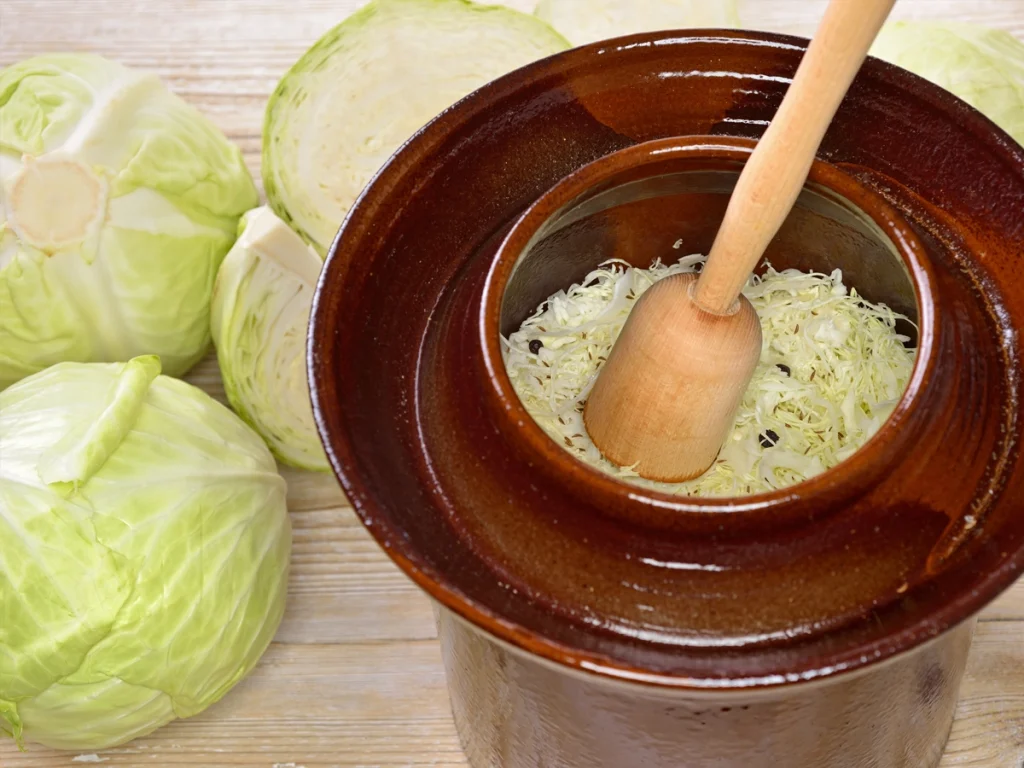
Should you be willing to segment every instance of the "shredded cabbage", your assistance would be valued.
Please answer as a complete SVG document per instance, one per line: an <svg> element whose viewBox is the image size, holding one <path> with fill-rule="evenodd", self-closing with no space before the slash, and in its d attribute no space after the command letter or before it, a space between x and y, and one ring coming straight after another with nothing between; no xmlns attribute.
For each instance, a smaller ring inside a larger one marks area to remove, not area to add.
<svg viewBox="0 0 1024 768"><path fill-rule="evenodd" d="M791 270L777 271L769 265L762 276L752 275L743 292L756 309L762 325L763 341L761 358L738 413L735 426L715 464L700 478L680 484L645 480L629 468L617 466L603 458L587 434L582 417L585 400L635 301L654 283L673 274L700 272L706 257L694 253L667 267L659 261L646 271L614 259L601 265L577 284L548 298L502 345L511 383L529 413L554 440L582 461L636 485L688 496L719 497L761 493L792 485L827 470L853 454L877 431L904 393L917 351L908 346L910 339L896 331L897 320L909 320L884 305L869 302L844 285L840 269L829 275Z"/></svg>

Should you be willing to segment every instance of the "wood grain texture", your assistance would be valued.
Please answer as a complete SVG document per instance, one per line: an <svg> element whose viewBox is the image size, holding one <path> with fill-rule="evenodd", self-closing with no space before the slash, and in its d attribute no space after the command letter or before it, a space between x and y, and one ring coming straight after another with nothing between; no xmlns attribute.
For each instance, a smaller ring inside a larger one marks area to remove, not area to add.
<svg viewBox="0 0 1024 768"><path fill-rule="evenodd" d="M77 755L36 748L21 754L8 742L0 742L0 765L4 768L46 768L97 763L107 766L258 766L288 768L323 766L465 766L450 716L430 603L383 555L360 524L331 477L286 470L295 538L289 609L276 641L252 675L219 703L196 719L175 723L146 739L95 755ZM258 179L260 135L265 100L284 71L317 38L361 3L347 0L0 0L0 66L46 51L91 50L162 75L169 86L212 118L243 150ZM1024 758L1024 582L1020 582L986 610L978 629L944 768L1018 768ZM896 18L954 18L1004 27L1024 37L1024 0L899 0ZM822 13L826 0L743 0L743 13L750 26L808 32ZM189 378L216 396L223 397L215 361L210 357ZM529 10L533 0L511 0L508 5Z"/></svg>
<svg viewBox="0 0 1024 768"><path fill-rule="evenodd" d="M733 306L750 276L791 211L803 189L823 138L883 25L890 16L895 0L861 0L856 4L834 0L829 4L777 113L744 166L695 289L693 302L711 312L726 313Z"/></svg>

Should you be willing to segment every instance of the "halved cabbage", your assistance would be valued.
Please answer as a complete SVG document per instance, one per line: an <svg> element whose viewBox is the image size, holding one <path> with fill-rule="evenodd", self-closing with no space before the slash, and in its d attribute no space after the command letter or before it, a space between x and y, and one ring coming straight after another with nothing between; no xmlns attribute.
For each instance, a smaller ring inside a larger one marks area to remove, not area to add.
<svg viewBox="0 0 1024 768"><path fill-rule="evenodd" d="M239 216L258 203L256 188L239 152L210 121L165 88L155 75L136 72L93 54L58 54L33 58L0 70L0 389L54 363L65 361L122 361L139 354L159 354L167 374L181 375L202 357L209 344L209 307L216 270L234 240Z"/></svg>
<svg viewBox="0 0 1024 768"><path fill-rule="evenodd" d="M615 37L659 30L706 27L711 28L737 28L740 22L735 0L540 0L535 12L538 17L548 22L577 46Z"/></svg>
<svg viewBox="0 0 1024 768"><path fill-rule="evenodd" d="M966 23L898 21L884 26L871 50L871 54L904 68L945 88L977 109L1015 138L1019 143L1024 144L1024 43L1006 31Z"/></svg>
<svg viewBox="0 0 1024 768"><path fill-rule="evenodd" d="M234 410L264 438L273 453L283 462L301 468L324 472L329 468L313 419L306 374L305 344L312 299L322 262L318 255L266 206L251 211L242 218L238 239L221 266L215 287L212 311L212 332L226 393Z"/></svg>
<svg viewBox="0 0 1024 768"><path fill-rule="evenodd" d="M374 0L322 37L283 77L268 104L263 135L263 180L272 210L324 255L349 208L378 169L416 130L462 97L498 77L535 60L568 48L568 42L541 20L506 7L481 5L465 0Z"/></svg>
<svg viewBox="0 0 1024 768"><path fill-rule="evenodd" d="M160 374L159 358L148 356L117 364L61 363L21 381L0 395L0 733L60 749L97 750L140 738L173 719L193 716L217 701L255 666L283 618L292 538L284 482L262 440L232 412L190 384Z"/></svg>

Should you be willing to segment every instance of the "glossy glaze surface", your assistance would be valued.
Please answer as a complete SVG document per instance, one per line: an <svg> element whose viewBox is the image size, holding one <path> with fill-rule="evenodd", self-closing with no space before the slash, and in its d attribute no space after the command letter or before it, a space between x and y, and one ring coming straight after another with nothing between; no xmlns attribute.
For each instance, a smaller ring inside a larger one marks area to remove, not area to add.
<svg viewBox="0 0 1024 768"><path fill-rule="evenodd" d="M1022 561L1021 469L1016 462L1019 326L1024 314L1024 290L1010 280L1020 248L1024 155L984 119L925 83L874 61L853 86L820 155L888 200L907 218L935 281L934 356L917 383L916 406L891 439L864 450L846 469L871 466L873 481L851 492L843 483L716 507L722 523L708 526L708 504L666 506L662 500L603 486L581 465L560 474L544 470L518 434L527 426L499 405L500 371L485 363L481 342L482 290L497 247L517 216L556 182L586 163L640 141L682 134L757 136L777 105L802 50L796 40L730 33L729 37L633 38L614 46L582 48L525 69L474 94L420 133L381 174L349 217L322 276L310 345L315 406L332 461L357 512L396 562L443 604L513 644L553 660L604 674L685 688L781 685L868 665L923 642L971 615L1013 579ZM703 187L675 221L697 251L712 235L727 190ZM568 260L523 293L522 306L597 258L606 231L596 229L558 257ZM822 252L801 245L850 235L838 217L808 215L796 226L791 259L811 267ZM657 506L697 522L670 530L644 521ZM868 294L873 275L892 271L881 255L850 281ZM745 515L753 524L730 526L731 513Z"/></svg>
<svg viewBox="0 0 1024 768"><path fill-rule="evenodd" d="M564 671L538 662L535 658L496 642L444 609L439 613L439 632L456 725L470 764L478 768L680 768L736 768L774 765L798 768L933 768L939 763L953 718L957 694L975 623L964 624L910 654L855 674L843 683L806 684L780 692L693 695L678 691L654 690Z"/></svg>

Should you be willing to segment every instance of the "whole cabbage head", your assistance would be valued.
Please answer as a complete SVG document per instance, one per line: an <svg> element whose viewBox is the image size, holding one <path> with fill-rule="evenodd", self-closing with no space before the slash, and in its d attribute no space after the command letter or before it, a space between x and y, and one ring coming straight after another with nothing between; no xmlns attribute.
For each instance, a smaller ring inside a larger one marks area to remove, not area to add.
<svg viewBox="0 0 1024 768"><path fill-rule="evenodd" d="M1019 142L1024 145L1024 43L1006 31L965 23L930 21L897 21L884 26L871 50L871 54L910 71L948 90L984 114Z"/></svg>
<svg viewBox="0 0 1024 768"><path fill-rule="evenodd" d="M166 374L180 375L201 358L209 344L209 305L217 268L234 240L239 217L257 203L257 192L239 150L210 122L166 88L156 76L133 71L93 54L58 54L33 58L0 70L0 389L51 364L66 361L122 361L141 354L159 354Z"/></svg>
<svg viewBox="0 0 1024 768"><path fill-rule="evenodd" d="M61 749L103 749L143 736L174 719L194 716L218 700L252 669L272 639L284 612L292 534L285 504L286 487L266 446L235 414L190 384L160 374L159 359L148 355L120 364L62 363L27 378L0 393L0 730L18 739Z"/></svg>

